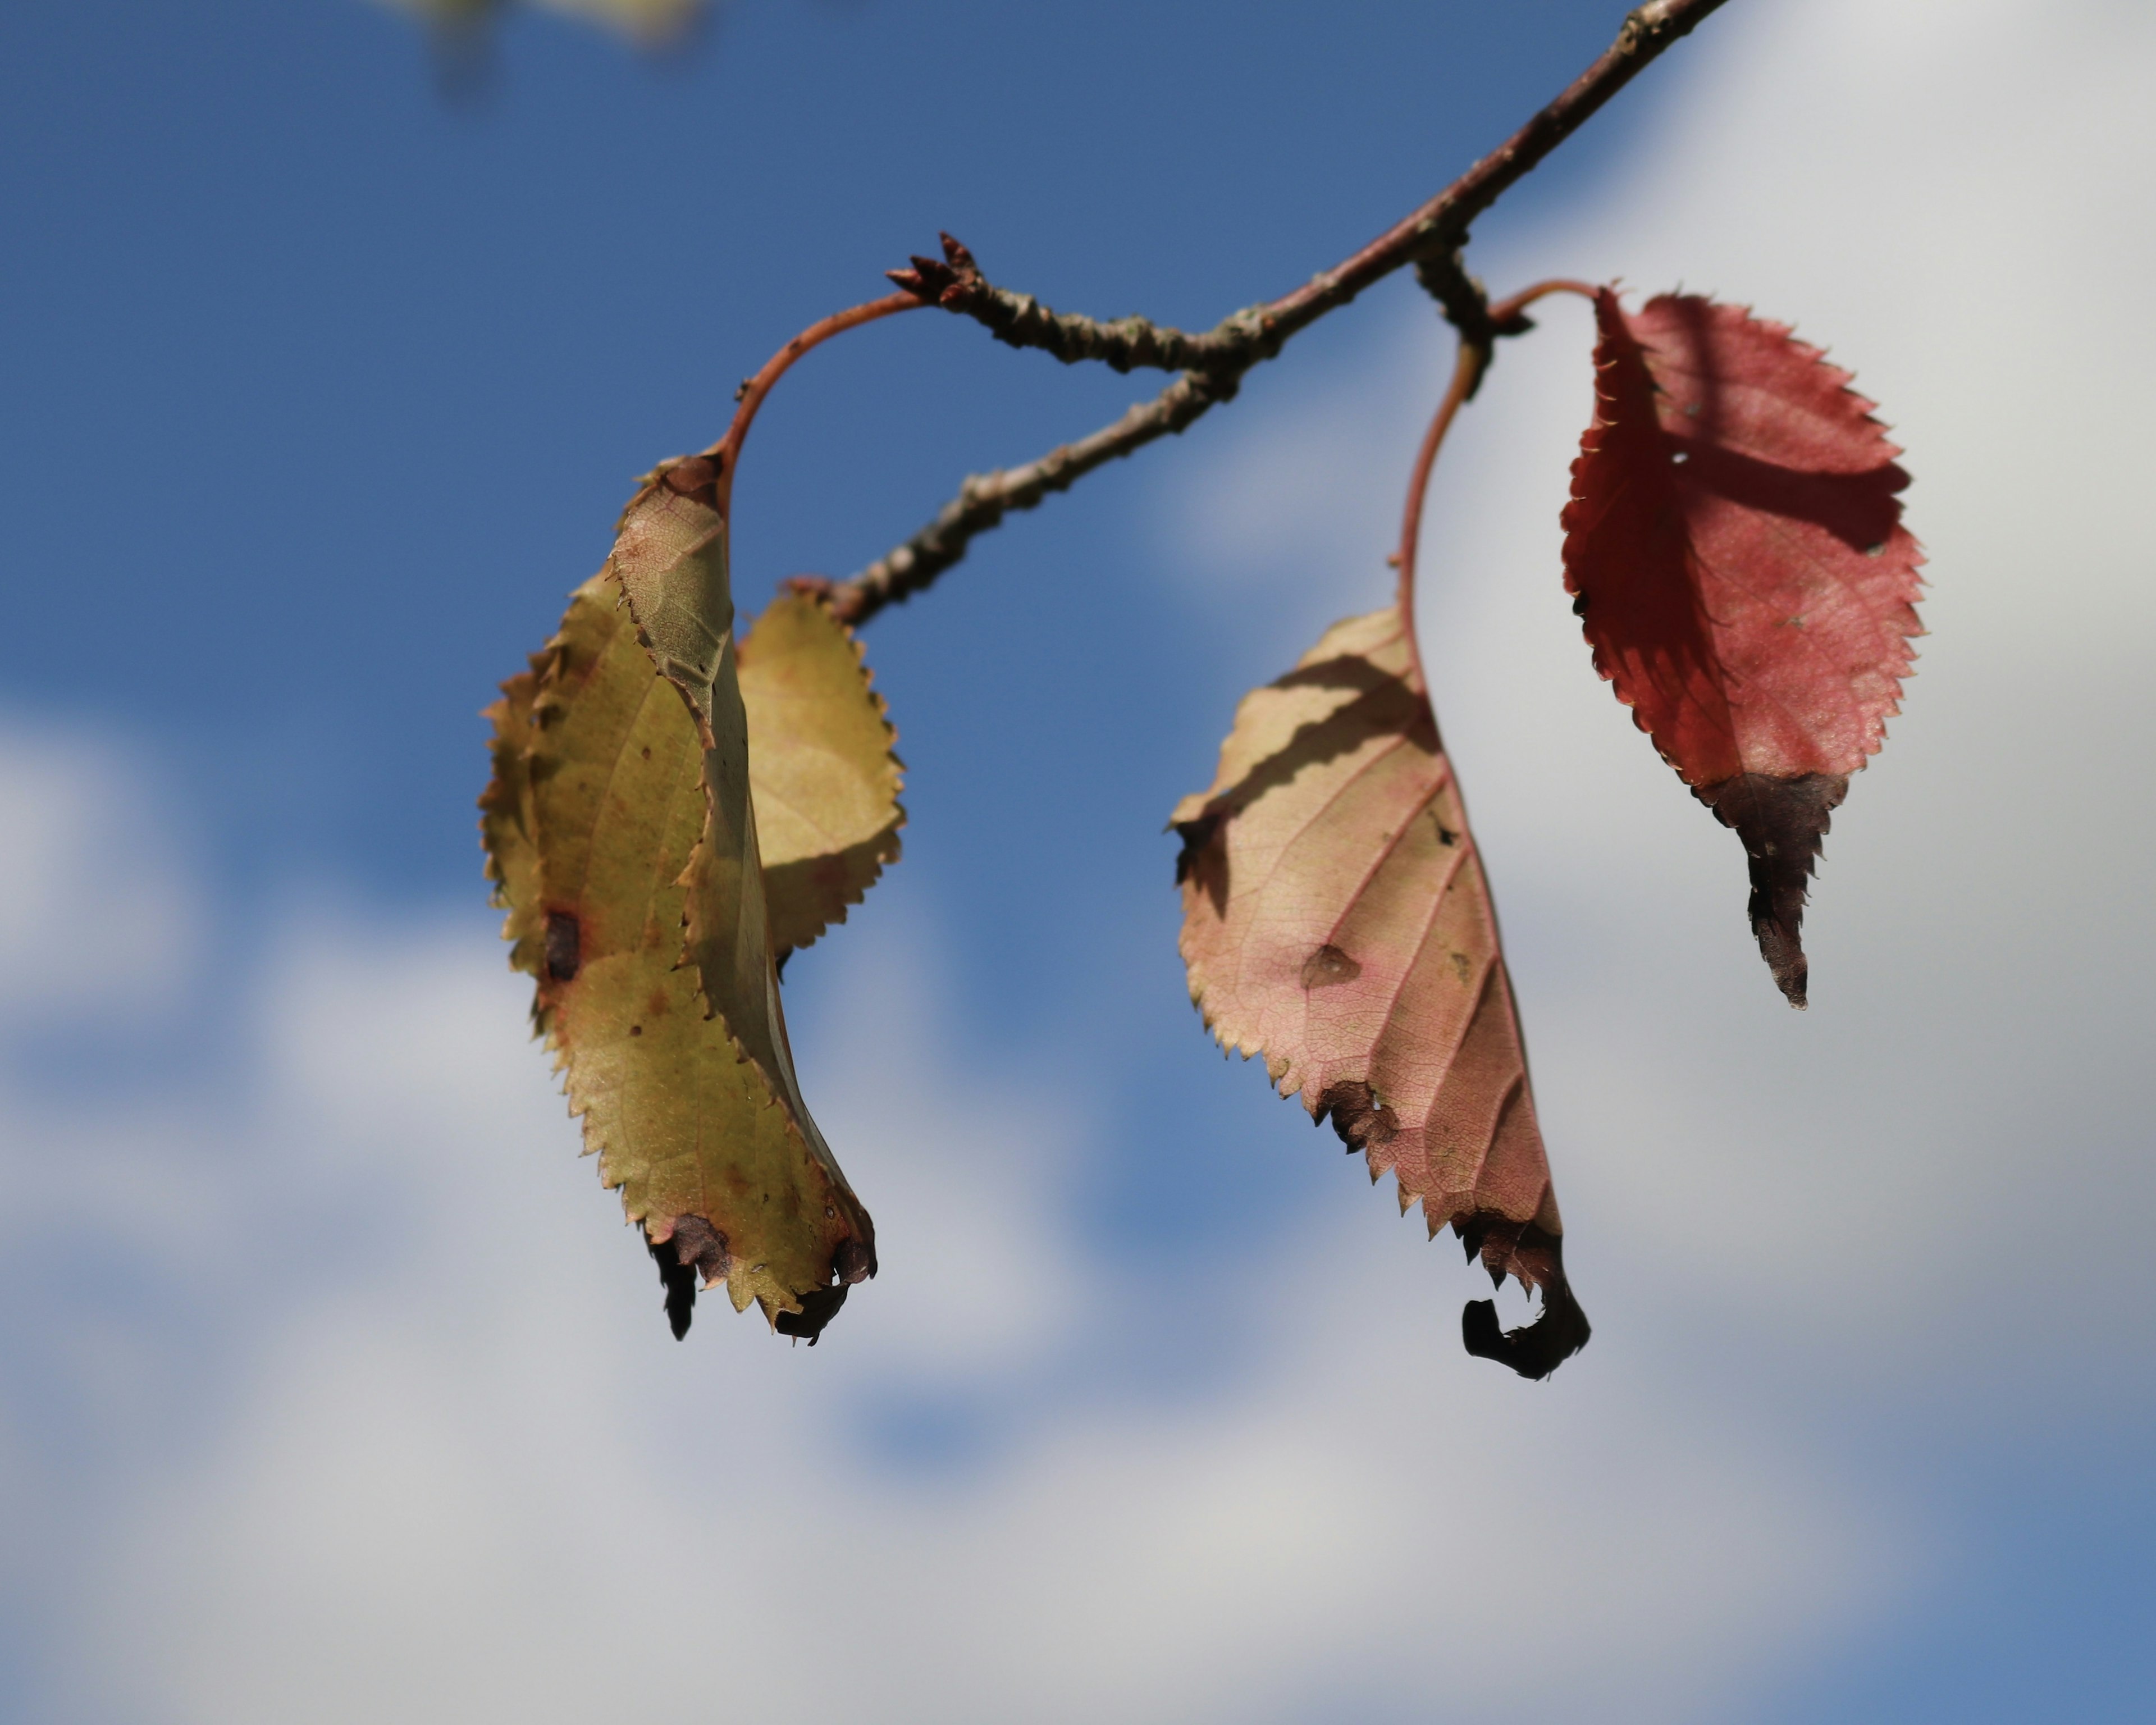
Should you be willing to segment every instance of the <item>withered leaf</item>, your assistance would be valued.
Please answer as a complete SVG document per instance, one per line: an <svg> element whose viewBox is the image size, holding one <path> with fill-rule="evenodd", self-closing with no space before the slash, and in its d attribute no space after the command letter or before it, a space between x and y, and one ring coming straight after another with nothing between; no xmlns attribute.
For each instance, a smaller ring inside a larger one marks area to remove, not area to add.
<svg viewBox="0 0 2156 1725"><path fill-rule="evenodd" d="M541 966L545 922L539 880L539 855L532 829L534 815L526 753L532 736L532 708L540 682L551 660L550 649L531 656L530 667L501 684L501 698L482 714L494 726L490 744L492 776L479 802L487 878L494 883L494 901L507 911L502 935L512 943L511 967L536 976Z"/></svg>
<svg viewBox="0 0 2156 1725"><path fill-rule="evenodd" d="M483 827L516 965L537 978L535 1017L565 1075L572 1111L583 1116L586 1143L654 1250L677 1335L685 1329L696 1281L724 1284L737 1310L755 1299L781 1332L815 1337L853 1282L875 1271L873 1228L805 1110L796 1106L790 1062L778 1084L723 1017L707 1014L693 970L680 964L684 869L706 824L704 757L696 723L674 687L654 674L613 582L603 575L577 591L559 634L494 706L495 778L482 801ZM765 1045L786 1046L773 987Z"/></svg>
<svg viewBox="0 0 2156 1725"><path fill-rule="evenodd" d="M1210 790L1183 799L1172 818L1185 844L1178 867L1184 911L1181 944L1194 1001L1223 1047L1264 1058L1274 1083L1365 1155L1373 1182L1389 1168L1396 1174L1402 1211L1419 1199L1430 1235L1449 1223L1497 1281L1508 1273L1543 1294L1544 1312L1531 1327L1501 1334L1491 1301L1472 1302L1463 1317L1468 1348L1541 1378L1585 1343L1589 1330L1562 1269L1562 1228L1530 1089L1522 1045L1482 869L1396 608L1337 623L1288 675L1244 698Z"/></svg>
<svg viewBox="0 0 2156 1725"><path fill-rule="evenodd" d="M665 463L647 478L622 515L607 572L622 585L640 639L662 676L674 685L694 716L703 752L704 822L680 880L686 891L683 957L696 978L709 1012L723 1018L820 1147L798 1088L784 1033L750 781L747 722L737 663L726 516L722 514L717 464L707 454Z"/></svg>
<svg viewBox="0 0 2156 1725"><path fill-rule="evenodd" d="M790 592L776 598L740 643L737 661L747 726L750 783L773 944L780 956L809 943L855 904L900 852L901 765L892 752L894 735L852 632L816 598Z"/></svg>
<svg viewBox="0 0 2156 1725"><path fill-rule="evenodd" d="M1912 660L1921 553L1899 518L1906 475L1870 403L1849 388L1850 377L1782 326L1696 295L1660 295L1630 316L1606 288L1597 297L1596 403L1563 515L1565 579L1594 650L1594 664L1697 797L1738 834L1747 850L1752 927L1776 982L1793 1005L1804 1005L1808 968L1800 938L1801 915L1821 839L1854 773L1879 748Z"/></svg>

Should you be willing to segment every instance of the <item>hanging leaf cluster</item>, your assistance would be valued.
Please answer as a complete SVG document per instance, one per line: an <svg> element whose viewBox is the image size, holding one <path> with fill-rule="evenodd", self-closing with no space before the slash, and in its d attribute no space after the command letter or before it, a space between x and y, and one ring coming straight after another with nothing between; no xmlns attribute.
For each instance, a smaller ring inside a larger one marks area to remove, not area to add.
<svg viewBox="0 0 2156 1725"><path fill-rule="evenodd" d="M1661 295L1627 312L1615 288L1549 280L1493 304L1460 261L1471 221L1723 0L1646 0L1596 61L1501 146L1372 243L1292 291L1199 332L1059 311L993 283L956 238L889 276L899 290L811 324L743 385L726 437L646 475L620 518L604 569L574 593L559 631L490 709L495 776L481 801L483 835L515 966L535 978L534 1014L601 1172L656 1261L675 1336L706 1288L812 1344L878 1261L875 1230L803 1098L781 1004L781 968L845 916L899 854L901 766L853 630L960 562L972 538L1236 398L1243 374L1389 273L1409 267L1460 336L1455 371L1412 465L1393 604L1336 623L1290 670L1242 700L1210 784L1173 810L1188 988L1208 1029L1340 1138L1435 1235L1449 1227L1497 1285L1513 1277L1540 1311L1508 1332L1489 1299L1464 1307L1466 1348L1539 1379L1584 1347L1591 1330L1563 1264L1563 1229L1490 882L1440 730L1414 627L1417 552L1430 466L1504 341L1532 330L1527 308L1558 292L1593 302L1592 410L1563 513L1562 583L1601 675L1686 788L1742 844L1751 932L1784 999L1807 1004L1802 917L1831 815L1881 741L1912 661L1922 557L1901 519L1899 452L1845 373L1783 326L1698 295ZM803 353L861 324L932 306L1063 362L1173 372L1169 384L1101 429L1020 465L972 476L923 529L843 583L796 576L738 642L727 538L741 447L762 400ZM690 0L576 0L624 19L677 16Z"/></svg>
<svg viewBox="0 0 2156 1725"><path fill-rule="evenodd" d="M812 583L784 591L737 645L726 530L736 437L649 475L622 516L607 567L574 594L560 631L491 708L495 776L482 802L484 834L515 965L536 978L535 1014L601 1169L658 1263L675 1333L685 1332L697 1289L723 1285L737 1310L756 1301L780 1333L814 1339L876 1262L874 1230L803 1098L780 1004L780 967L855 905L898 852L900 764L855 639ZM1268 1075L1439 1230L1450 1226L1496 1282L1510 1275L1543 1303L1533 1322L1503 1332L1487 1300L1465 1309L1466 1348L1539 1378L1585 1344L1590 1327L1565 1276L1561 1221L1490 891L1412 639L1413 557L1428 459L1487 360L1467 354L1415 475L1399 603L1335 624L1293 669L1242 701L1211 785L1173 810L1190 995L1222 1046L1264 1060ZM1920 555L1900 519L1898 454L1846 376L1782 327L1697 295L1660 295L1631 315L1606 288L1595 291L1594 405L1564 513L1563 578L1602 675L1687 787L1743 844L1753 929L1775 982L1794 1005L1806 1002L1801 914L1830 815L1881 740L1911 662Z"/></svg>
<svg viewBox="0 0 2156 1725"><path fill-rule="evenodd" d="M1392 1171L1403 1210L1419 1202L1431 1234L1449 1224L1492 1275L1543 1292L1542 1316L1520 1330L1501 1332L1491 1301L1470 1304L1462 1325L1467 1348L1539 1378L1585 1343L1590 1329L1564 1278L1559 1218L1489 891L1406 628L1404 605L1336 624L1289 674L1245 698L1210 788L1178 806L1184 955L1193 999L1223 1046L1263 1059L1276 1085L1365 1156L1373 1179ZM1912 659L1919 553L1900 520L1898 454L1847 377L1784 328L1698 296L1662 295L1629 316L1609 288L1596 292L1595 404L1565 511L1564 578L1601 673L1697 797L1743 840L1750 880L1749 919L1775 982L1794 1006L1806 1001L1801 911L1830 814L1881 738Z"/></svg>

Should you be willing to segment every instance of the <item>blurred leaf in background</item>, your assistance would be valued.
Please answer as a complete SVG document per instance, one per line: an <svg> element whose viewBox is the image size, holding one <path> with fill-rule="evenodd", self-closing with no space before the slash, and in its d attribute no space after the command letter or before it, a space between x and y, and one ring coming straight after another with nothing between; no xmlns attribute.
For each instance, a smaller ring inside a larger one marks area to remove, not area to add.
<svg viewBox="0 0 2156 1725"><path fill-rule="evenodd" d="M706 8L706 0L531 0L546 9L601 23L647 44L678 39ZM445 35L459 38L485 28L501 13L524 0L388 0L392 3L422 17Z"/></svg>

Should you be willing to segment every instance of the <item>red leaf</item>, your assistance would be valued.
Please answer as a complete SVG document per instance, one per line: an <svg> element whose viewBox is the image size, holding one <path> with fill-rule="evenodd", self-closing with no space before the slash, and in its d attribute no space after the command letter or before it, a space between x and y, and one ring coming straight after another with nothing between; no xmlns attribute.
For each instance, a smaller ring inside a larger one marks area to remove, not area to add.
<svg viewBox="0 0 2156 1725"><path fill-rule="evenodd" d="M1869 403L1847 388L1851 377L1781 326L1697 295L1660 295L1629 317L1609 289L1597 295L1597 400L1563 515L1565 578L1600 672L1695 794L1741 837L1748 856L1753 927L1777 983L1794 1005L1804 1005L1807 969L1799 931L1809 877L1847 778L1877 751L1911 663L1921 552L1899 520L1906 475Z"/></svg>

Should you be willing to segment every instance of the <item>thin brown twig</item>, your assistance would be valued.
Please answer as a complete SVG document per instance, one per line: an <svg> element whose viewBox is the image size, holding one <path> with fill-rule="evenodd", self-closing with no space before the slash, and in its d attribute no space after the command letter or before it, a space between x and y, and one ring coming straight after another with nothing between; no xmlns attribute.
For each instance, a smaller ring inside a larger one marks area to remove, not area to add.
<svg viewBox="0 0 2156 1725"><path fill-rule="evenodd" d="M1082 476L1163 436L1179 432L1235 390L1235 382L1188 371L1153 399L1135 404L1116 421L1020 467L968 476L957 494L925 528L850 581L837 584L810 577L793 577L791 585L825 596L840 619L858 624L892 603L909 598L963 557L972 538L997 525L1007 512L1032 509L1050 494L1066 490Z"/></svg>
<svg viewBox="0 0 2156 1725"><path fill-rule="evenodd" d="M1120 372L1140 367L1179 370L1203 367L1219 357L1213 336L1196 336L1136 316L1106 322L1080 314L1057 313L1031 295L995 286L986 280L969 249L947 232L941 234L942 260L915 254L908 269L886 272L889 278L921 302L973 317L1009 347L1041 350L1067 364L1096 360Z"/></svg>
<svg viewBox="0 0 2156 1725"><path fill-rule="evenodd" d="M1612 45L1566 90L1460 178L1348 259L1278 300L1231 315L1211 331L1194 336L1134 317L1108 322L1050 311L1032 298L989 285L965 248L947 237L943 262L916 257L911 270L892 274L914 299L976 318L1009 345L1036 347L1070 363L1095 359L1122 371L1142 366L1183 370L1154 401L1135 406L1112 424L1019 468L972 476L927 527L846 582L823 586L839 614L857 624L924 588L963 557L972 538L1099 466L1185 426L1236 393L1244 372L1276 355L1294 335L1410 262L1466 338L1486 347L1491 335L1508 334L1458 260L1472 223L1644 69L1726 0L1650 0L1630 13ZM1511 321L1525 327L1516 305Z"/></svg>
<svg viewBox="0 0 2156 1725"><path fill-rule="evenodd" d="M1650 0L1629 14L1613 44L1560 95L1460 178L1342 264L1313 278L1301 288L1264 309L1268 326L1281 341L1404 264L1430 252L1455 249L1465 243L1471 224L1664 51L1724 3L1726 0Z"/></svg>

